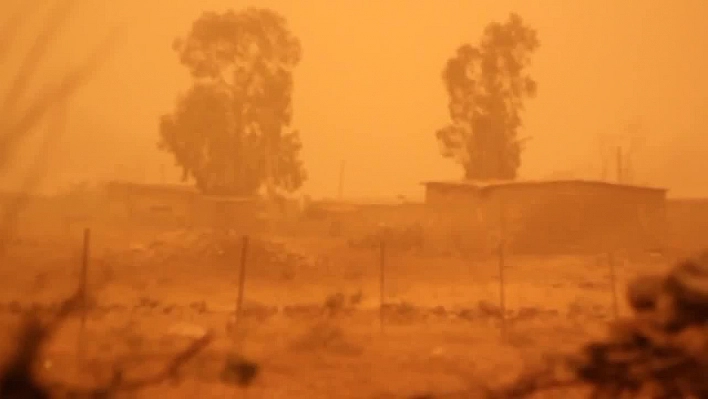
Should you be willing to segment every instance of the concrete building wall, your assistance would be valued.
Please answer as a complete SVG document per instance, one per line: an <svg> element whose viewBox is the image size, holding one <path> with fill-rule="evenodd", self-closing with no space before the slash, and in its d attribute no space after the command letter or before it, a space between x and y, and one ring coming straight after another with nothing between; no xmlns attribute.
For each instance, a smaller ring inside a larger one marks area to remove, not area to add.
<svg viewBox="0 0 708 399"><path fill-rule="evenodd" d="M708 249L708 199L702 198L687 198L683 199L672 199L667 202L667 211L669 223L670 247L675 250L681 252L691 253Z"/></svg>
<svg viewBox="0 0 708 399"><path fill-rule="evenodd" d="M498 243L503 230L507 244L514 250L521 252L568 252L599 251L619 248L636 249L658 249L664 244L666 232L666 203L664 190L620 185L600 182L570 181L555 182L513 183L482 185L464 184L453 188L435 184L428 185L426 198L432 211L451 215L450 228L460 224L467 226L468 241Z"/></svg>
<svg viewBox="0 0 708 399"><path fill-rule="evenodd" d="M587 250L598 251L619 248L657 248L661 246L662 235L665 231L665 200L663 191L632 188L614 185L598 184L569 184L550 184L546 187L538 186L500 187L497 191L497 201L502 200L509 209L510 229L516 229L511 233L515 245L521 250L532 250L546 251L557 249L573 252ZM494 195L492 191L490 201L494 202Z"/></svg>
<svg viewBox="0 0 708 399"><path fill-rule="evenodd" d="M144 225L182 227L208 227L234 229L249 231L254 231L261 227L264 210L262 201L257 198L210 196L203 195L191 188L160 185L149 185L133 183L109 183L104 188L103 193L106 206L113 217L128 223L133 223L137 221Z"/></svg>

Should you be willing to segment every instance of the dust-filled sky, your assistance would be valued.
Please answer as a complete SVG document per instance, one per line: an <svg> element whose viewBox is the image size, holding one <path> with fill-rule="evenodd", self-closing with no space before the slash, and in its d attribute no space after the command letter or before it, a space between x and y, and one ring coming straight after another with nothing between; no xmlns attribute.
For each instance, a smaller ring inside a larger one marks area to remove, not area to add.
<svg viewBox="0 0 708 399"><path fill-rule="evenodd" d="M345 160L344 195L348 197L385 197L420 194L422 180L461 178L461 168L440 155L434 132L448 121L447 100L440 75L444 64L458 46L466 42L476 43L486 23L505 20L510 12L518 12L527 24L537 29L542 44L533 60L532 73L539 83L539 95L528 103L522 135L533 137L523 158L522 178L573 177L600 177L601 141L609 142L635 121L641 127L632 134L636 143L632 167L638 182L669 186L675 196L708 195L708 180L702 179L703 156L708 157L708 78L705 74L708 69L708 0L594 0L572 1L548 0L385 0L276 0L264 1L185 0L86 0L71 19L71 26L57 40L58 47L49 63L55 74L78 60L115 27L121 28L119 46L106 67L70 104L70 129L48 180L53 188L81 180L120 179L175 182L181 177L170 156L156 150L159 115L171 111L176 97L190 82L171 47L174 38L187 32L192 21L203 11L256 6L269 7L283 14L303 45L303 58L295 74L294 124L301 132L304 147L302 155L310 177L303 191L317 197L336 195L341 160ZM27 0L13 0L0 6L5 11Z"/></svg>

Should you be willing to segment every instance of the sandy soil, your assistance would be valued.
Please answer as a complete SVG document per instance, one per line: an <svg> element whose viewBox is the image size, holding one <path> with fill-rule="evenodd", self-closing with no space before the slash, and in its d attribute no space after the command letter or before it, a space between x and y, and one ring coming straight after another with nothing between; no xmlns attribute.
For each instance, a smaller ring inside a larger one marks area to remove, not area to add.
<svg viewBox="0 0 708 399"><path fill-rule="evenodd" d="M225 237L207 232L93 229L91 238L90 287L96 303L89 314L85 340L77 341L78 321L72 320L53 341L43 364L45 377L96 385L108 379L114 363L136 372L160 363L208 329L213 330L218 339L186 369L180 385L164 384L145 391L139 397L205 398L220 397L277 398L389 398L424 392L447 392L482 383L501 383L545 353L573 349L589 336L603 333L605 323L614 316L610 266L606 256L536 258L507 255L504 270L506 314L506 335L501 330L499 265L497 258L462 259L436 257L390 250L385 255L385 322L382 330L379 323L380 261L378 250L351 249L344 240L331 238L250 237L247 253L244 312L238 331L233 331L242 240L239 235ZM62 232L24 233L11 246L0 267L0 313L6 335L12 332L21 309L54 305L77 287L81 255L81 230L73 227ZM227 354L240 345L244 356L262 364L262 373L246 393L219 380ZM656 257L615 254L615 271L620 314L627 314L623 296L624 283L638 273L660 271L667 261ZM343 301L334 317L323 314L327 299ZM77 359L78 347L82 347L86 357Z"/></svg>

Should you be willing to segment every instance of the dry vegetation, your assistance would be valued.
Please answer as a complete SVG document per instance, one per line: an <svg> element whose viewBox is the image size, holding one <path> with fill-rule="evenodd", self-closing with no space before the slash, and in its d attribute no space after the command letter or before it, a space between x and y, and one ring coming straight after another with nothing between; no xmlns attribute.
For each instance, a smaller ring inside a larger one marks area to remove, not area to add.
<svg viewBox="0 0 708 399"><path fill-rule="evenodd" d="M248 397L392 397L407 397L426 392L435 397L517 397L535 389L554 388L540 396L584 397L583 379L599 385L612 381L633 384L636 379L662 374L661 364L651 364L648 371L639 371L651 352L645 336L674 362L683 352L665 350L676 343L663 339L682 329L667 330L651 323L666 307L653 314L638 302L621 301L620 315L633 315L632 303L642 309L635 321L617 322L608 340L600 340L613 316L607 255L550 257L508 256L506 270L506 333L501 334L497 262L495 257L460 258L392 247L386 254L386 297L383 332L379 326L379 249L351 245L346 231L338 237L302 232L252 234L248 247L244 306L238 325L234 319L242 246L241 232L206 228L152 227L142 217L120 226L103 214L91 218L92 244L89 278L90 305L82 344L77 343L81 320L67 320L38 357L37 376L49 386L91 393L110 386L117 369L128 383L145 375L165 376L149 380L157 383L142 385L138 397L219 397L239 391L244 375L259 377L249 380ZM13 281L1 293L0 307L6 326L15 326L20 315L33 310L48 317L56 312L62 297L71 296L79 281L82 224L66 226L61 218L48 218L52 212L27 209L18 234L5 259L23 273L4 270L6 281ZM618 290L639 275L665 273L669 258L633 254L616 254ZM171 379L165 371L177 352L208 336L210 343ZM669 283L666 292L674 296L676 283ZM630 284L633 299L643 291ZM514 376L531 374L517 384ZM635 368L622 362L639 362ZM243 356L259 366L241 360Z"/></svg>

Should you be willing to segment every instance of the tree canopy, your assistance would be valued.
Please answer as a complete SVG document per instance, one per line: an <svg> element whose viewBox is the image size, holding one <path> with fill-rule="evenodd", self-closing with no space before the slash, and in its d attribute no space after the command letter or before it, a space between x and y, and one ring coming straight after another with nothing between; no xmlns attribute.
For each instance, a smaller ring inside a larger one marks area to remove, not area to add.
<svg viewBox="0 0 708 399"><path fill-rule="evenodd" d="M257 8L249 8L239 12L229 11L224 13L206 12L195 21L186 37L176 40L173 47L179 56L180 63L188 69L192 78L192 87L178 98L174 112L161 117L159 147L173 154L176 162L182 169L184 179L193 178L203 193L249 195L265 186L271 195L278 189L290 192L298 189L307 177L299 157L301 144L298 131L291 129L292 112L293 71L301 59L301 46L299 41L289 30L285 19L274 11Z"/></svg>
<svg viewBox="0 0 708 399"><path fill-rule="evenodd" d="M524 108L525 100L536 95L537 85L528 72L531 56L539 45L536 31L525 25L520 16L512 13L505 23L493 22L486 27L479 43L476 47L469 44L462 45L446 63L442 76L449 98L449 111L451 123L436 132L443 156L454 159L464 167L465 178L474 180L514 179L520 166L523 141L518 138L518 130L522 125L521 112Z"/></svg>

